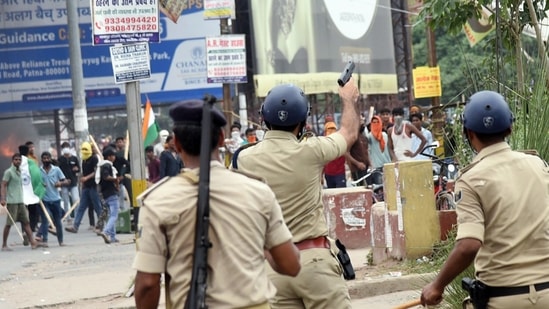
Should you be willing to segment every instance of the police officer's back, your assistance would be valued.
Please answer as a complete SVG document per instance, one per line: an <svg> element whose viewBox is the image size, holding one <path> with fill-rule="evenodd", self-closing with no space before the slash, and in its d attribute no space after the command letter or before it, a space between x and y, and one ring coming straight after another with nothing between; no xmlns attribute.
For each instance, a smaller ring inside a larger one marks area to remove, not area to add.
<svg viewBox="0 0 549 309"><path fill-rule="evenodd" d="M265 259L269 260L278 272L294 277L300 270L299 253L291 241L291 235L283 220L280 208L273 193L265 183L247 176L227 170L219 160L218 148L225 142L222 128L226 123L224 116L218 110L212 109L212 122L210 180L210 214L209 239L213 246L208 250L207 301L208 308L268 308L267 299L274 295L274 289L267 277L265 269ZM176 147L186 166L183 173L173 177L166 177L142 194L143 204L140 211L139 237L134 266L137 270L135 293L137 308L157 308L160 292L160 275L165 273L166 308L183 308L191 282L196 215L200 153L202 101L187 101L178 103L171 107L170 114L174 122L173 132Z"/></svg>
<svg viewBox="0 0 549 309"><path fill-rule="evenodd" d="M356 105L358 89L352 80L339 90L343 107L340 130L328 136L312 137L300 141L299 138L304 130L309 110L309 104L303 91L294 85L288 84L276 86L268 94L261 108L261 114L266 125L269 129L260 143L242 150L238 155L236 161L238 169L256 173L265 178L275 193L281 206L285 221L293 235L293 240L301 251L302 272L295 279L273 273L268 274L277 287L277 295L271 302L272 308L350 308L350 300L346 284L342 276L341 268L333 253L334 249L327 238L328 230L323 208L320 176L324 166L329 162L344 155L355 141L358 135L359 117Z"/></svg>
<svg viewBox="0 0 549 309"><path fill-rule="evenodd" d="M475 291L481 291L475 299L487 298L489 308L501 309L512 308L549 308L549 206L549 169L543 160L536 156L511 150L505 139L511 133L513 116L503 97L497 93L489 91L481 91L472 96L463 113L463 131L471 147L478 153L471 164L463 169L456 183L455 197L457 204L458 228L456 245L436 279L424 288L422 295L422 303L432 305L441 301L444 288L449 282L474 261L476 277ZM477 309L485 308L486 304L480 304Z"/></svg>

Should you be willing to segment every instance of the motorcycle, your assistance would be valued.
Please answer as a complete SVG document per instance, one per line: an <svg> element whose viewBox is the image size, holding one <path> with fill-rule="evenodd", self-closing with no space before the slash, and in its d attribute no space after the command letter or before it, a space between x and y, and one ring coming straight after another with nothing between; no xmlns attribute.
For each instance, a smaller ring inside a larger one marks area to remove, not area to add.
<svg viewBox="0 0 549 309"><path fill-rule="evenodd" d="M383 178L383 173L382 168L377 168L379 169L368 170L367 174L356 180L351 182L350 183L352 187L356 187L367 182L365 187L372 190L373 194L372 193L374 203L384 201Z"/></svg>
<svg viewBox="0 0 549 309"><path fill-rule="evenodd" d="M434 190L436 205L436 210L454 210L456 209L453 187L449 189L448 182L453 181L457 176L457 168L452 157L440 158L429 153L428 149L439 147L438 142L434 142L423 149L421 154L432 159L432 163Z"/></svg>

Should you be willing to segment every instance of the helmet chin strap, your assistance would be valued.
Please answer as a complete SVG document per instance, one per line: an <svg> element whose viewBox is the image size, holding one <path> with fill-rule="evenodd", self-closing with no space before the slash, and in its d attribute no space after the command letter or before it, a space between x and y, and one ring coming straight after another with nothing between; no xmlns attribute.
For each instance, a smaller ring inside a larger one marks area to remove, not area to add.
<svg viewBox="0 0 549 309"><path fill-rule="evenodd" d="M478 153L474 147L473 146L470 139L468 133L467 135L467 130L464 126L463 128L463 134L466 141L468 145L476 156L477 152Z"/></svg>
<svg viewBox="0 0 549 309"><path fill-rule="evenodd" d="M305 132L306 122L306 121L304 121L299 124L299 129L296 136L296 137L299 141Z"/></svg>

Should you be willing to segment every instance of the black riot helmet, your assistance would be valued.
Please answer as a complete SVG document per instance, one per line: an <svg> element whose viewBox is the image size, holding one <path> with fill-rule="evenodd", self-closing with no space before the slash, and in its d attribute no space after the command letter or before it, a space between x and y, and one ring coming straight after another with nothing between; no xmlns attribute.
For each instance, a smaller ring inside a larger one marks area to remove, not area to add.
<svg viewBox="0 0 549 309"><path fill-rule="evenodd" d="M303 123L304 124L309 114L310 108L308 101L302 89L292 84L284 84L276 86L269 91L261 107L260 113L268 127L274 126L281 127L294 127L299 124Z"/></svg>
<svg viewBox="0 0 549 309"><path fill-rule="evenodd" d="M494 134L503 132L511 127L514 120L513 114L503 96L496 92L492 91L480 91L471 96L469 101L465 106L462 118L464 128L468 129L476 133L485 134Z"/></svg>

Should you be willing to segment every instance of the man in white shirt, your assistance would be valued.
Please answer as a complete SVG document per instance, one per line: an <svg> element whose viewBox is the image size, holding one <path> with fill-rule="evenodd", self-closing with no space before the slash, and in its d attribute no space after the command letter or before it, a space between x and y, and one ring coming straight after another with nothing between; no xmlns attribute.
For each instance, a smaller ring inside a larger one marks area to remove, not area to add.
<svg viewBox="0 0 549 309"><path fill-rule="evenodd" d="M423 121L423 117L421 113L415 113L410 115L410 121L414 127L418 129L427 141L426 145L430 145L433 143L433 139L432 134L429 130L422 127ZM412 134L412 151L416 152L421 144L421 140L416 134ZM427 156L420 154L423 152L422 149L419 149L419 154L413 160L430 160L431 158ZM424 153L431 155L433 155L434 148L430 148L426 149Z"/></svg>

